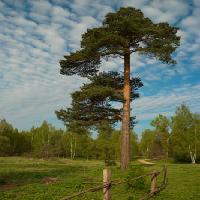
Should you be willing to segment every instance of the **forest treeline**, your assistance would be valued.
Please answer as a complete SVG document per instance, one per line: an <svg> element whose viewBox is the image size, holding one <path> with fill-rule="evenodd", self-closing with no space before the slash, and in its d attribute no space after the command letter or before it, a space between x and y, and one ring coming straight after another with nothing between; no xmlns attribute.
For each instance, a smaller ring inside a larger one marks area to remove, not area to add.
<svg viewBox="0 0 200 200"><path fill-rule="evenodd" d="M3 118L0 122L0 156L26 156L43 158L54 157L80 158L87 159L99 159L104 160L108 163L111 164L120 159L120 140L121 132L113 128L108 124L104 123L100 125L95 131L88 130L77 126L74 131L70 131L61 129L57 129L45 120L39 127L33 127L27 131L20 131L14 127ZM151 123L152 128L144 130L141 136L137 136L135 132L131 132L131 151L132 159L139 157L152 158L172 158L176 161L183 162L190 162L194 163L200 161L200 115L191 112L189 108L184 104L178 107L174 115L170 119L163 115L158 115Z"/></svg>

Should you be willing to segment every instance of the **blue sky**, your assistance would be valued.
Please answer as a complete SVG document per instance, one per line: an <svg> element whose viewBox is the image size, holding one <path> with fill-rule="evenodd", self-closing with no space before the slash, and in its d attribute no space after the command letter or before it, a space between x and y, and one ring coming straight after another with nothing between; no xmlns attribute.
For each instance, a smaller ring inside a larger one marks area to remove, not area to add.
<svg viewBox="0 0 200 200"><path fill-rule="evenodd" d="M0 0L0 115L0 119L5 118L15 126L20 129L27 129L40 124L43 120L47 120L57 127L62 127L62 123L56 119L54 112L56 109L69 106L71 101L70 93L80 87L85 80L77 76L71 77L63 76L59 74L59 61L66 54L79 48L81 36L87 29L101 25L101 23L106 13L115 11L122 6L132 6L141 9L145 15L155 22L167 22L180 28L177 34L181 36L181 45L174 56L177 61L176 67L172 68L160 63L155 60L140 56L136 54L131 57L132 75L141 77L145 85L141 90L141 98L135 101L132 106L132 112L136 115L139 122L135 128L138 133L149 126L149 122L159 113L164 114L169 117L173 114L177 106L184 102L190 107L192 111L200 113L200 28L200 0L109 0L38 0ZM102 62L102 70L111 70L122 71L122 60L118 59L112 59Z"/></svg>

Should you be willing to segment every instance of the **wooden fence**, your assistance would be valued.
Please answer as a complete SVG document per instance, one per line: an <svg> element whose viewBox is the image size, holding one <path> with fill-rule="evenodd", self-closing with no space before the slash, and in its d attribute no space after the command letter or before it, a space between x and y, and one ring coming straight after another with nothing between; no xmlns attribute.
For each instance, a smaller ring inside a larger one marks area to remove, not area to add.
<svg viewBox="0 0 200 200"><path fill-rule="evenodd" d="M111 200L111 188L114 186L125 183L128 181L126 180L111 180L111 170L109 169L104 169L103 172L103 184L95 187L90 188L86 190L78 192L66 197L65 197L60 200L69 200L79 196L85 194L89 192L95 192L101 190L103 190L103 200ZM145 174L138 177L133 178L132 181L138 180L146 177L150 177L151 179L149 191L146 195L139 199L140 200L144 200L148 199L152 197L158 193L165 188L168 182L167 173L167 168L165 165L161 171L154 171L150 173ZM163 174L163 179L160 185L158 187L157 182L157 177L162 174Z"/></svg>

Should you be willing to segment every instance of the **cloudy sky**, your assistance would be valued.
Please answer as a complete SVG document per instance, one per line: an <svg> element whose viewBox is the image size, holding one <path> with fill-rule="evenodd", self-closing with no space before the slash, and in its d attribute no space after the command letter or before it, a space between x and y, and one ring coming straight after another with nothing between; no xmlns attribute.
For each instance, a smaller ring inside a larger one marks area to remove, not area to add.
<svg viewBox="0 0 200 200"><path fill-rule="evenodd" d="M132 72L133 76L140 76L144 82L144 86L141 90L141 98L134 102L133 107L133 111L136 115L139 122L135 129L138 133L148 126L149 122L157 115L161 113L170 117L174 112L177 106L184 102L195 112L200 112L200 11L200 0L91 0L0 0L0 119L5 118L15 126L20 129L29 129L30 127L39 125L43 120L47 120L57 127L61 127L62 123L56 119L54 112L56 109L69 106L71 102L70 93L80 87L84 80L77 76L71 77L64 76L59 74L59 60L66 54L79 48L81 35L89 28L96 27L100 25L106 13L116 11L122 6L132 6L141 9L145 15L155 22L167 22L180 28L178 33L181 37L181 46L174 56L178 63L175 68L161 64L155 60L133 55L131 60ZM121 59L111 60L103 61L102 69L120 71L123 69Z"/></svg>

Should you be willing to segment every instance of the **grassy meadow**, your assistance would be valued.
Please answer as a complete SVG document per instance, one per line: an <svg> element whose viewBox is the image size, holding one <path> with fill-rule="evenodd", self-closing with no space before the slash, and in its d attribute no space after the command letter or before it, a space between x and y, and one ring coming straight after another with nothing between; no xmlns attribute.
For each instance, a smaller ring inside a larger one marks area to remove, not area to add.
<svg viewBox="0 0 200 200"><path fill-rule="evenodd" d="M102 169L105 168L104 162L98 161L73 160L65 159L52 159L48 160L38 159L32 159L17 157L0 157L0 200L44 200L58 200L75 192L101 184L102 178ZM154 199L159 200L200 200L200 165L180 164L168 163L168 173L169 183L164 191L158 194ZM146 190L142 191L137 189L127 190L127 185L121 185L112 187L112 200L126 200L135 199L135 200L144 195ZM102 199L102 191L90 193L73 199L79 199L98 200ZM112 167L112 179L123 179L127 174L121 172L118 166ZM151 171L154 169L161 169L164 163L160 161L157 161L155 166L145 167L145 171ZM48 177L54 177L53 181L48 182ZM132 167L139 165L136 160Z"/></svg>

